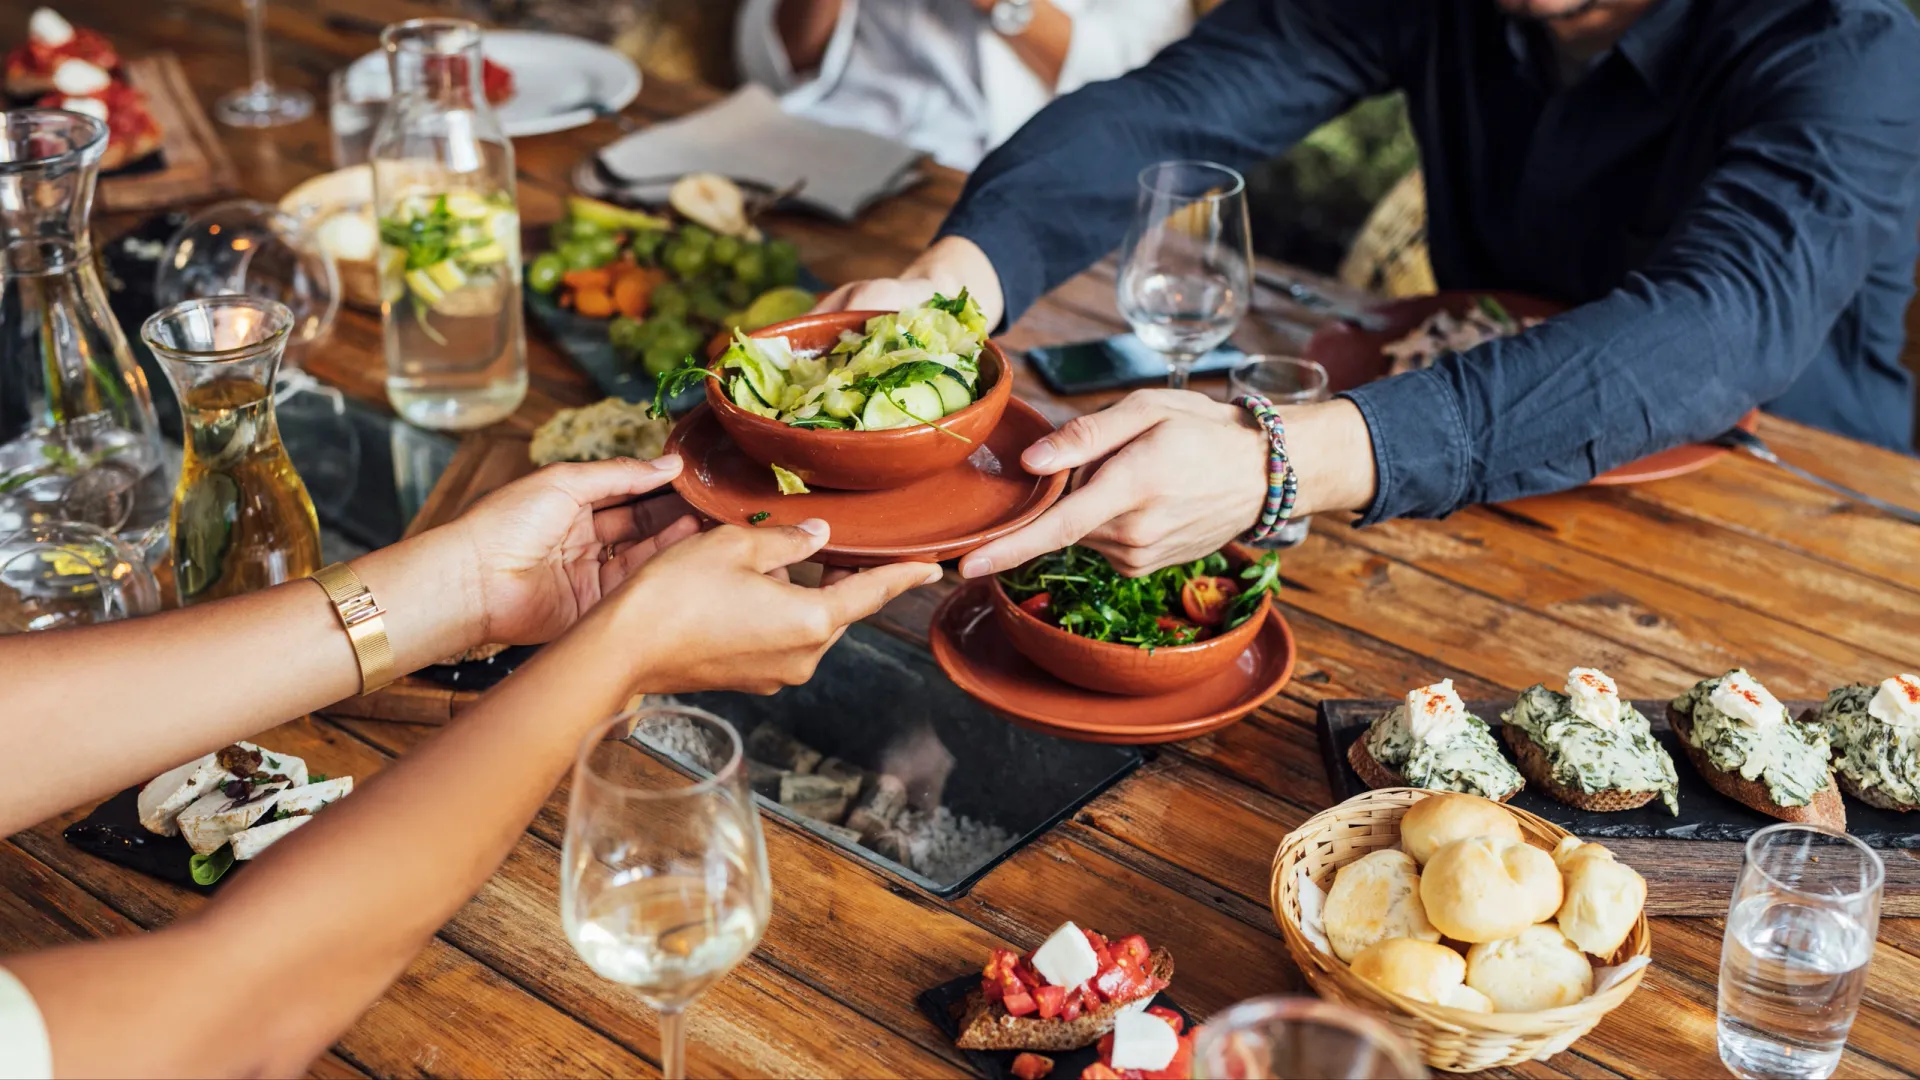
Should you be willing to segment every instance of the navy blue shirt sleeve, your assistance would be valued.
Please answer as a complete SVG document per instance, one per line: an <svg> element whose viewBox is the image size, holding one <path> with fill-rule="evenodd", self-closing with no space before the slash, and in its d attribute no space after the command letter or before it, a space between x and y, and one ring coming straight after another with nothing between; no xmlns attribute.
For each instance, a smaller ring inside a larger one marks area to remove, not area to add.
<svg viewBox="0 0 1920 1080"><path fill-rule="evenodd" d="M1613 292L1525 333L1444 358L1430 369L1349 391L1371 429L1380 481L1362 524L1403 516L1440 516L1467 505L1566 489L1640 456L1723 432L1748 410L1783 393L1817 352L1869 273L1874 252L1899 241L1907 223L1905 209L1920 175L1920 28L1905 14L1855 12L1844 27L1809 36L1748 66L1734 96L1750 105L1731 119L1716 169L1653 256Z"/></svg>
<svg viewBox="0 0 1920 1080"><path fill-rule="evenodd" d="M983 249L1000 277L1009 325L1048 289L1085 268L1120 244L1135 206L1137 173L1150 164L1169 159L1203 159L1243 168L1291 145L1363 97L1391 89L1398 60L1408 46L1406 4L1429 0L1229 0L1147 65L1118 79L1092 84L1049 105L978 166L939 235L964 235Z"/></svg>

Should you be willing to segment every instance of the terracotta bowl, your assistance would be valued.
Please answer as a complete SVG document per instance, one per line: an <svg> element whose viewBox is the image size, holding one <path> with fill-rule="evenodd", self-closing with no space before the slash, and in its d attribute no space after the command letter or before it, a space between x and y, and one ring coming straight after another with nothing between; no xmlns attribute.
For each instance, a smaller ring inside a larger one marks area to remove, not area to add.
<svg viewBox="0 0 1920 1080"><path fill-rule="evenodd" d="M979 358L981 396L972 404L942 419L940 429L925 425L886 431L839 431L798 428L742 410L729 399L720 381L707 379L707 399L723 429L745 455L766 465L776 464L799 475L810 486L848 490L880 490L898 488L956 466L982 447L998 424L1011 396L1012 381L1010 362L997 344L987 340ZM811 314L756 330L749 335L756 338L785 337L796 352L823 351L838 343L842 330L861 330L868 319L885 312L863 311ZM717 356L710 365L719 371Z"/></svg>
<svg viewBox="0 0 1920 1080"><path fill-rule="evenodd" d="M1063 681L1091 690L1136 697L1164 694L1203 682L1227 669L1254 643L1272 608L1272 593L1264 594L1253 616L1228 632L1194 644L1146 649L1127 644L1097 641L1061 629L1020 608L995 576L989 580L994 617L1015 649L1039 667Z"/></svg>

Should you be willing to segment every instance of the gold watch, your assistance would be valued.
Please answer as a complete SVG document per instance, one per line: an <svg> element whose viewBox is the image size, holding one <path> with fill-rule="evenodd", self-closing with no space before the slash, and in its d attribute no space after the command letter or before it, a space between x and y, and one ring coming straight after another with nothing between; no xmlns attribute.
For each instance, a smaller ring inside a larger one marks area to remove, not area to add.
<svg viewBox="0 0 1920 1080"><path fill-rule="evenodd" d="M392 649L384 627L384 611L354 571L345 563L335 563L317 570L311 577L326 593L349 639L360 671L362 695L378 690L394 680L396 676Z"/></svg>

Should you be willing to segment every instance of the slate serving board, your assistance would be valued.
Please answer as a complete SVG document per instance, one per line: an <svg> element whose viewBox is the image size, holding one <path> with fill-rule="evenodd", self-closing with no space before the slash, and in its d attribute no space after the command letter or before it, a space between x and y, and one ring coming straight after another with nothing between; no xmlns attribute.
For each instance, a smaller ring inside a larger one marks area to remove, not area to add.
<svg viewBox="0 0 1920 1080"><path fill-rule="evenodd" d="M1613 813L1583 811L1566 805L1529 787L1510 800L1515 805L1583 837L1745 842L1755 831L1777 822L1713 790L1689 762L1678 737L1668 725L1666 700L1642 700L1632 702L1651 722L1652 731L1674 758L1679 782L1679 817L1670 816L1658 799L1638 809ZM1369 789L1347 761L1347 750L1381 714L1402 703L1398 700L1324 700L1318 708L1318 725L1334 801L1342 801ZM1849 833L1873 847L1884 849L1920 849L1920 813L1901 813L1879 809L1844 795ZM1500 715L1512 702L1469 701L1468 711L1489 723L1505 752L1505 741L1499 737ZM1785 703L1794 716L1818 707L1819 702L1793 701Z"/></svg>
<svg viewBox="0 0 1920 1080"><path fill-rule="evenodd" d="M980 986L980 974L976 972L952 980L924 991L916 999L919 1008L951 1040L958 1038L960 1018L964 1015L966 998ZM978 1075L995 1080L1013 1080L1011 1066L1020 1051L988 1051L962 1050L963 1054ZM1055 1062L1047 1080L1075 1080L1085 1068L1098 1060L1097 1043L1074 1051L1043 1054ZM1197 1019L1162 992L1151 1002L1155 1006L1168 1008L1182 1015L1189 1031L1197 1024Z"/></svg>
<svg viewBox="0 0 1920 1080"><path fill-rule="evenodd" d="M75 847L106 860L203 894L211 894L220 885L202 886L193 881L188 865L194 851L181 836L163 837L146 830L138 821L137 798L141 785L134 785L99 805L85 818L63 830L63 838ZM227 881L246 864L237 861L220 880Z"/></svg>

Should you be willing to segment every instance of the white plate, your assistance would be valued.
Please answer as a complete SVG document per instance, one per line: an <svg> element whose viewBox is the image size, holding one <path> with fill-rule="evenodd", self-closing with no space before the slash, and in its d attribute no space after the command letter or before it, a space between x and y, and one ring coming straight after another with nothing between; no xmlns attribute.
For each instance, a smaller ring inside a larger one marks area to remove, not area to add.
<svg viewBox="0 0 1920 1080"><path fill-rule="evenodd" d="M506 135L516 138L571 129L594 121L595 114L589 103L618 111L635 99L641 87L641 72L629 58L608 46L582 38L558 34L524 31L487 31L483 36L482 49L485 56L511 71L514 82L514 95L495 109ZM377 100L390 93L390 77L384 52L378 50L356 59L348 70L348 88L355 96Z"/></svg>

